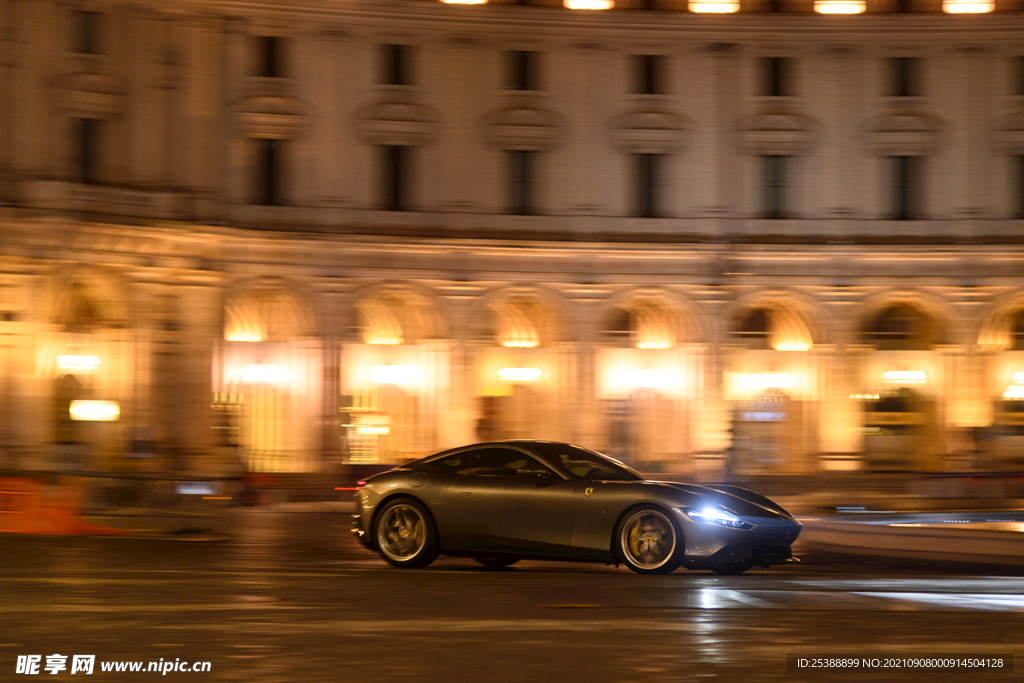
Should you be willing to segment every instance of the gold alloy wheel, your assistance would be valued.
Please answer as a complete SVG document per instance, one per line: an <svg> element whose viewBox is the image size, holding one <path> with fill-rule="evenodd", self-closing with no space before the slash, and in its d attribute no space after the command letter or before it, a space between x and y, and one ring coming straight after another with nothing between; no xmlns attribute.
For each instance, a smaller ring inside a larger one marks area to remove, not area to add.
<svg viewBox="0 0 1024 683"><path fill-rule="evenodd" d="M386 509L378 525L377 542L382 553L395 562L408 562L421 553L426 543L427 533L426 521L420 510L409 504L400 503Z"/></svg>
<svg viewBox="0 0 1024 683"><path fill-rule="evenodd" d="M641 569L647 571L655 570L663 566L672 559L676 548L676 530L670 519L658 510L652 509L642 509L632 514L621 527L620 546L627 560Z"/></svg>

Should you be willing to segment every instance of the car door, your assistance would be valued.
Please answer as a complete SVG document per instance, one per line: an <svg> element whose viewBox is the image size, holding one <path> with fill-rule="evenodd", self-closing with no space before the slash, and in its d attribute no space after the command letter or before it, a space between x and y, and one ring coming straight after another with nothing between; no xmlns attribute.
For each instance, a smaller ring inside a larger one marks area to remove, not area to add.
<svg viewBox="0 0 1024 683"><path fill-rule="evenodd" d="M469 473L454 480L449 489L450 508L448 512L452 529L451 544L467 549L512 552L562 553L571 546L575 487L575 482L568 480L535 457L520 449L506 446L491 446L472 450Z"/></svg>

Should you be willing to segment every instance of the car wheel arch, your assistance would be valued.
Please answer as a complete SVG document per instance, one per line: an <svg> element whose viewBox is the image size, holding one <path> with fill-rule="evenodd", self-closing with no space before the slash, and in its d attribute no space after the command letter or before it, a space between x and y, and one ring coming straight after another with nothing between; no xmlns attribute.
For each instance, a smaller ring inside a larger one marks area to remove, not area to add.
<svg viewBox="0 0 1024 683"><path fill-rule="evenodd" d="M369 524L371 542L376 546L376 540L373 536L373 532L382 510L393 501L401 499L410 499L422 506L430 517L430 521L433 525L438 545L443 547L437 521L433 511L429 505L422 499L408 492L402 491L397 491L384 497L376 504L374 512Z"/></svg>
<svg viewBox="0 0 1024 683"><path fill-rule="evenodd" d="M664 513L674 526L677 537L677 543L681 546L681 550L685 551L685 538L681 524L675 518L670 508L660 501L646 500L632 503L621 512L616 519L611 529L610 550L614 559L621 560L620 550L618 540L620 526L629 515L636 510L645 507L655 507Z"/></svg>

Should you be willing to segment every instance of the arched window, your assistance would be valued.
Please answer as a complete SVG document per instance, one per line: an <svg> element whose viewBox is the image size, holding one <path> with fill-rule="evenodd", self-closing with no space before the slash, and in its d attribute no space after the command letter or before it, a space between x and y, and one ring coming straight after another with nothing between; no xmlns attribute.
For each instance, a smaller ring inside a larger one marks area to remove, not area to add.
<svg viewBox="0 0 1024 683"><path fill-rule="evenodd" d="M864 331L864 342L875 345L879 350L926 350L931 348L937 343L935 326L932 320L912 306L905 304L897 304L884 309L871 319Z"/></svg>
<svg viewBox="0 0 1024 683"><path fill-rule="evenodd" d="M748 348L761 349L769 348L770 327L769 312L763 308L751 308L741 317L735 333L737 337L745 341Z"/></svg>
<svg viewBox="0 0 1024 683"><path fill-rule="evenodd" d="M677 318L674 312L655 300L632 301L628 306L616 306L607 317L604 332L607 339L618 346L642 349L666 349L675 347L678 339Z"/></svg>

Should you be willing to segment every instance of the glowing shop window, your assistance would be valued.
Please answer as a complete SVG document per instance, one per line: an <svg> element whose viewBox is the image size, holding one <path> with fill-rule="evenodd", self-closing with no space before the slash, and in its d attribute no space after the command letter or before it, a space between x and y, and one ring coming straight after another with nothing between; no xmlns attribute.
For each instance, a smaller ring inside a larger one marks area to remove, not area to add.
<svg viewBox="0 0 1024 683"><path fill-rule="evenodd" d="M696 13L734 13L739 11L739 1L700 2L690 2L689 7L690 11Z"/></svg>
<svg viewBox="0 0 1024 683"><path fill-rule="evenodd" d="M947 13L988 13L994 11L994 2L990 1L988 2L973 0L944 0L943 5L943 11Z"/></svg>
<svg viewBox="0 0 1024 683"><path fill-rule="evenodd" d="M61 370L82 371L89 371L98 369L101 365L100 359L94 356L76 355L61 355L57 357L58 366Z"/></svg>
<svg viewBox="0 0 1024 683"><path fill-rule="evenodd" d="M498 379L508 381L533 381L540 380L543 375L542 371L537 368L501 368L498 372Z"/></svg>
<svg viewBox="0 0 1024 683"><path fill-rule="evenodd" d="M885 383L904 385L923 384L927 381L926 373L922 371L894 370L883 372L882 378Z"/></svg>
<svg viewBox="0 0 1024 683"><path fill-rule="evenodd" d="M614 8L614 0L564 0L565 8L577 10L605 10Z"/></svg>
<svg viewBox="0 0 1024 683"><path fill-rule="evenodd" d="M628 385L635 388L662 388L667 386L669 382L669 376L666 371L658 369L632 369L627 372L625 378Z"/></svg>
<svg viewBox="0 0 1024 683"><path fill-rule="evenodd" d="M114 401L84 400L74 400L70 402L69 412L70 418L75 421L86 421L109 422L117 421L120 415L119 404Z"/></svg>
<svg viewBox="0 0 1024 683"><path fill-rule="evenodd" d="M826 14L860 14L865 12L865 2L862 0L816 0L814 7L817 13Z"/></svg>
<svg viewBox="0 0 1024 683"><path fill-rule="evenodd" d="M282 382L287 378L287 373L286 369L275 365L257 364L244 366L241 371L242 378L245 382L254 383L260 382L269 383L275 383Z"/></svg>
<svg viewBox="0 0 1024 683"><path fill-rule="evenodd" d="M394 384L396 385L409 384L415 381L416 377L415 369L410 366L400 366L381 365L373 368L370 372L370 379L377 384Z"/></svg>

